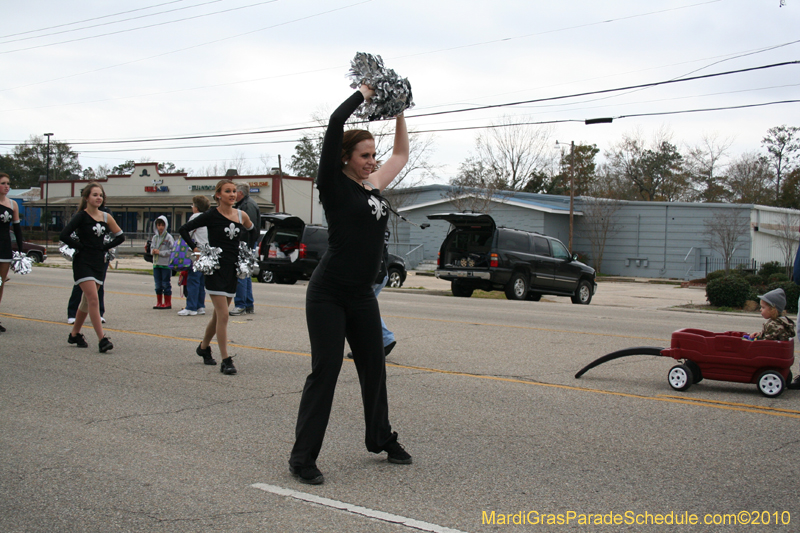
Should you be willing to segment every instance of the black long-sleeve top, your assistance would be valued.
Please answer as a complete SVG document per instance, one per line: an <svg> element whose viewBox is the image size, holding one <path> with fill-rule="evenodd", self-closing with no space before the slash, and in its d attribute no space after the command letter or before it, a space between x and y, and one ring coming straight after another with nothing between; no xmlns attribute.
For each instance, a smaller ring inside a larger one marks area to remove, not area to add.
<svg viewBox="0 0 800 533"><path fill-rule="evenodd" d="M384 237L389 211L387 202L377 190L369 190L349 178L343 172L341 155L345 121L365 99L360 92L356 92L334 111L330 118L323 142L317 179L317 186L329 226L329 247L315 272L315 278L321 276L326 280L350 286L373 284L379 269L384 245Z"/></svg>

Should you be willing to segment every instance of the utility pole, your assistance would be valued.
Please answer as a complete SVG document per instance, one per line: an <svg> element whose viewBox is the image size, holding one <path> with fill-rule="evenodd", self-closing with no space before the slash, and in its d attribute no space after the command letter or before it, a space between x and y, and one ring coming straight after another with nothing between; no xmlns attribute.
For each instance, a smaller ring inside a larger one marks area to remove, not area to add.
<svg viewBox="0 0 800 533"><path fill-rule="evenodd" d="M281 204L282 212L286 212L285 199L283 183L283 175L281 161L281 157L279 153L278 157L279 171L279 177L278 182L280 187L281 199Z"/></svg>
<svg viewBox="0 0 800 533"><path fill-rule="evenodd" d="M47 138L47 145L46 168L45 195L45 247L47 247L49 243L49 224L50 220L49 207L49 184L50 162L50 139L53 133L46 133L44 134Z"/></svg>
<svg viewBox="0 0 800 533"><path fill-rule="evenodd" d="M573 223L574 215L574 141L571 141L570 160L570 193L569 216L569 251L571 255L573 252L573 231L574 221Z"/></svg>

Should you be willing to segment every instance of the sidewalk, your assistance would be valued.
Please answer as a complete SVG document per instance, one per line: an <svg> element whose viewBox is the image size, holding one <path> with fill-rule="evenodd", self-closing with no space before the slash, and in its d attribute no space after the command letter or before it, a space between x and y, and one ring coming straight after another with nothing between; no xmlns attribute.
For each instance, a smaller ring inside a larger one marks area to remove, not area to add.
<svg viewBox="0 0 800 533"><path fill-rule="evenodd" d="M680 281L660 280L641 278L603 278L598 283L598 288L590 305L600 305L645 308L665 308L688 304L706 304L705 287L696 287L680 288ZM451 296L450 282L438 279L429 271L409 271L403 287L398 289L384 288L388 292L414 293ZM147 262L140 256L123 255L111 263L110 272L115 270L148 273L152 271L152 264ZM64 268L71 268L71 263L56 252L48 256L44 266ZM568 304L572 305L569 297L543 296L541 302ZM502 299L502 293L496 292L497 296Z"/></svg>

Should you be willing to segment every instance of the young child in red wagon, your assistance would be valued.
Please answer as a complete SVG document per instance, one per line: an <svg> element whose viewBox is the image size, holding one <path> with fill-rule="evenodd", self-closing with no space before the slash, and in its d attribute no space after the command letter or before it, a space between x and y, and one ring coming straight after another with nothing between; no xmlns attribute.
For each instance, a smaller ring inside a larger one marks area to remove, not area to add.
<svg viewBox="0 0 800 533"><path fill-rule="evenodd" d="M767 321L763 326L762 331L754 333L749 336L751 340L769 340L788 341L795 337L795 323L785 315L786 295L783 289L778 288L759 296L761 308L761 314Z"/></svg>

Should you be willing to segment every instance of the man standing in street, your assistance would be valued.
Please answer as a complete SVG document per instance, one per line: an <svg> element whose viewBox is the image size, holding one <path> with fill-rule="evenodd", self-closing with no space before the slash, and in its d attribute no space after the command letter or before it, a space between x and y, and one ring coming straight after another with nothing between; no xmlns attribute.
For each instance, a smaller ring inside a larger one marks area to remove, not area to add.
<svg viewBox="0 0 800 533"><path fill-rule="evenodd" d="M256 242L260 232L260 212L256 201L250 197L250 186L246 183L237 183L236 187L237 195L237 200L235 207L245 212L253 223L253 228L250 242ZM232 316L238 316L246 313L250 314L254 313L254 302L252 288L252 279L250 277L243 279L238 279L237 288L234 300L234 308L228 313Z"/></svg>

